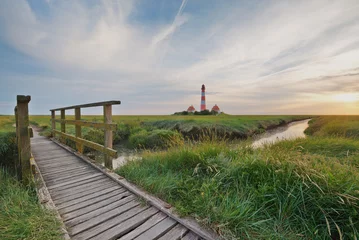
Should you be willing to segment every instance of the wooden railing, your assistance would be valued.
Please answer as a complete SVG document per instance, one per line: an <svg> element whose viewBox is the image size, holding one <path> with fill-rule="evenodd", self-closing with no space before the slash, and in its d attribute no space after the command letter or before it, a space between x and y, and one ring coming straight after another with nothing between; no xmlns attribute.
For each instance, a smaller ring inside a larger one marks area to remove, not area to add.
<svg viewBox="0 0 359 240"><path fill-rule="evenodd" d="M112 105L117 105L122 103L119 101L108 101L104 102L100 102L66 107L63 108L51 109L52 129L53 136L59 135L61 139L69 139L75 142L77 150L82 154L85 146L91 148L103 153L105 157L104 160L106 167L112 169L112 158L117 158L117 151L112 149L113 139L113 135L112 131L116 131L117 125L112 122ZM103 123L97 122L92 122L81 120L81 108L98 107L103 105L103 113L104 121ZM82 138L81 126L87 127L91 127L104 130L105 135L104 140L104 145L99 144ZM75 120L71 120L65 119L65 110L70 110L74 108L75 114ZM75 125L75 135L71 135L66 133L66 124ZM61 123L61 131L56 130L56 122ZM56 119L56 111L60 111L60 119Z"/></svg>
<svg viewBox="0 0 359 240"><path fill-rule="evenodd" d="M16 162L15 161L15 166L18 178L22 182L26 185L30 184L32 180L32 169L31 165L32 165L30 160L32 159L31 152L30 139L33 135L32 129L29 127L29 123L28 104L31 100L31 96L17 95L17 105L14 110L15 114L16 128L16 139L18 150L18 158Z"/></svg>

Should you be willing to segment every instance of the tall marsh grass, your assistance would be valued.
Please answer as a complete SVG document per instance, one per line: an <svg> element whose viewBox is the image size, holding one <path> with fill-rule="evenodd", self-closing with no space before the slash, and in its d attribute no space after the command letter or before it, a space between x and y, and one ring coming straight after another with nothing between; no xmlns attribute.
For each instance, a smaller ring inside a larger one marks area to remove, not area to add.
<svg viewBox="0 0 359 240"><path fill-rule="evenodd" d="M212 141L191 145L186 145L163 152L155 153L146 153L141 160L130 162L117 170L118 173L174 205L180 214L193 216L212 228L227 239L355 239L359 237L359 167L351 162L357 160L358 154L351 153L344 162L336 150L326 156L308 147L314 144L318 144L319 140L305 142L306 140L286 141L260 149L253 149L245 144L234 149L228 146L225 141Z"/></svg>
<svg viewBox="0 0 359 240"><path fill-rule="evenodd" d="M27 239L40 240L61 239L60 224L59 222L52 213L42 208L39 204L34 190L30 188L26 188L21 185L11 176L4 170L0 169L0 239L8 240Z"/></svg>

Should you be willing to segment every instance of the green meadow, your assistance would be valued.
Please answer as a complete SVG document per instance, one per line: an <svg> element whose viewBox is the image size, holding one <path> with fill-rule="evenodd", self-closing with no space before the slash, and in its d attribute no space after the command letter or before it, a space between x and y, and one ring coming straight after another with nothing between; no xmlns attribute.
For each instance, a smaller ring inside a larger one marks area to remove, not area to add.
<svg viewBox="0 0 359 240"><path fill-rule="evenodd" d="M202 224L212 229L225 239L358 239L359 235L359 116L242 116L220 115L218 116L113 116L113 120L118 126L114 136L114 143L123 145L129 148L142 149L142 159L129 162L115 171L140 187L173 205L180 215L193 217ZM305 131L307 138L282 141L259 148L251 148L252 136L292 121L305 119L312 118L308 127ZM30 116L30 122L43 130L41 134L51 137L50 116ZM103 131L83 128L83 137L102 144L103 138ZM0 116L2 133L14 131L12 117ZM102 116L84 116L83 119L90 121L102 121ZM74 126L68 125L65 132L74 133ZM10 234L19 234L17 229L7 229ZM22 189L33 198L30 190ZM5 196L12 196L5 191ZM49 226L49 231L56 235ZM9 206L10 210L16 206Z"/></svg>
<svg viewBox="0 0 359 240"><path fill-rule="evenodd" d="M228 139L210 138L203 137L203 141L190 143L157 152L144 152L142 160L131 161L115 171L122 176L172 204L180 214L192 216L227 239L358 239L359 232L359 116L345 117L335 117L325 116L313 118L307 131L308 138L280 142L260 148L254 149L250 146L251 141L244 141L235 148L228 144Z"/></svg>

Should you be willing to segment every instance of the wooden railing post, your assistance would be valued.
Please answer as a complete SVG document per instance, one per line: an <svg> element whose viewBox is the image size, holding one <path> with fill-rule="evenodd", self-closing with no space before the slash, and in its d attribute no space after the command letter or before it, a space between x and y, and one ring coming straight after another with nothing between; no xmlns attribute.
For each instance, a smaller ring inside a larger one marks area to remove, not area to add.
<svg viewBox="0 0 359 240"><path fill-rule="evenodd" d="M53 130L56 130L56 123L55 119L56 115L55 116L55 111L51 111L51 118L52 124L51 122L52 130L52 136L55 137L55 131Z"/></svg>
<svg viewBox="0 0 359 240"><path fill-rule="evenodd" d="M19 160L21 172L19 175L20 180L26 185L27 185L31 182L32 178L30 162L31 154L30 140L29 125L28 104L32 98L29 96L18 95L17 98L17 139L19 156Z"/></svg>
<svg viewBox="0 0 359 240"><path fill-rule="evenodd" d="M75 125L75 133L76 138L82 138L81 126L79 125ZM75 108L75 120L80 121L81 119L81 109L79 108ZM83 153L83 144L79 143L81 142L76 142L76 147L79 153Z"/></svg>
<svg viewBox="0 0 359 240"><path fill-rule="evenodd" d="M61 132L64 133L66 132L65 116L65 111L63 108L61 111L61 121L62 119L61 126ZM61 142L64 143L66 142L64 138L61 138Z"/></svg>
<svg viewBox="0 0 359 240"><path fill-rule="evenodd" d="M20 181L21 175L21 169L20 152L20 148L18 148L18 157L15 161L15 169L16 173ZM19 135L18 118L17 106L16 105L14 109L15 117L16 133L16 145L19 146Z"/></svg>
<svg viewBox="0 0 359 240"><path fill-rule="evenodd" d="M111 124L112 122L112 105L104 105L104 123L107 124ZM105 148L112 148L113 142L113 137L112 130L107 130L109 129L105 130L105 145L104 143ZM104 156L105 167L110 168L108 169L113 169L112 161L111 157L106 154Z"/></svg>

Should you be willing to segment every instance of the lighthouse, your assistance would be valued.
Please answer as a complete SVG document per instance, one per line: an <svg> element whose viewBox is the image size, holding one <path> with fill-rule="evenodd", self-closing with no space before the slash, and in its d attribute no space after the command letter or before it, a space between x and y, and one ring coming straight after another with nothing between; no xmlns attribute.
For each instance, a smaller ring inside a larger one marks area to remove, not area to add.
<svg viewBox="0 0 359 240"><path fill-rule="evenodd" d="M206 106L205 93L205 86L203 83L201 90L201 103L200 110L202 111L206 110Z"/></svg>

